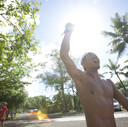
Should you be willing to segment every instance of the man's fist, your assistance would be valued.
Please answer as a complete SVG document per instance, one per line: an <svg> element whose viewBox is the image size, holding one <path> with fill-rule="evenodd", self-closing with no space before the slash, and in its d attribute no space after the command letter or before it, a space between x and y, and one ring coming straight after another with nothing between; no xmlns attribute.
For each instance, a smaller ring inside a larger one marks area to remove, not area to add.
<svg viewBox="0 0 128 127"><path fill-rule="evenodd" d="M67 23L65 27L66 31L72 32L74 29L74 25L71 23Z"/></svg>

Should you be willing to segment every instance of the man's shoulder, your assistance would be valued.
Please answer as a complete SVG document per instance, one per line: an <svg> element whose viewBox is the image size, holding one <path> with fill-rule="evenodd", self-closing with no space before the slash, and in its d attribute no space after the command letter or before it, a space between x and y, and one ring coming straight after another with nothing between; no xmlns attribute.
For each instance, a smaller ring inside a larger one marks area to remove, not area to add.
<svg viewBox="0 0 128 127"><path fill-rule="evenodd" d="M106 79L107 82L111 84L113 84L112 80L110 79Z"/></svg>
<svg viewBox="0 0 128 127"><path fill-rule="evenodd" d="M82 70L78 69L77 68L77 72L74 77L75 78L71 78L74 80L75 84L81 84L83 80L85 74Z"/></svg>
<svg viewBox="0 0 128 127"><path fill-rule="evenodd" d="M83 71L79 69L78 68L79 73L82 77L87 75L86 74L84 71Z"/></svg>

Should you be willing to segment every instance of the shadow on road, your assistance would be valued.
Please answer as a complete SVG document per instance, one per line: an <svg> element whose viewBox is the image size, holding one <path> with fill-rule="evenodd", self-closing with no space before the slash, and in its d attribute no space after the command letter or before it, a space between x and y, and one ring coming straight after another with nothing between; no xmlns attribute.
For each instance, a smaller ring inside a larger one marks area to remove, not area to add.
<svg viewBox="0 0 128 127"><path fill-rule="evenodd" d="M41 127L43 125L49 125L51 122L52 121L47 119L45 120L46 119L42 120L38 120L37 115L35 114L23 114L19 115L16 119L12 120L6 120L5 123L5 127Z"/></svg>
<svg viewBox="0 0 128 127"><path fill-rule="evenodd" d="M21 123L23 124L19 123L13 123L9 124L11 123L7 123L6 122L5 127L25 127L29 125L31 127L33 123Z"/></svg>
<svg viewBox="0 0 128 127"><path fill-rule="evenodd" d="M48 114L48 117L51 118L62 118L66 116L66 117L70 116L74 116L75 114L75 116L80 115L84 115L84 113L82 112L77 112L75 113L60 113L52 114Z"/></svg>
<svg viewBox="0 0 128 127"><path fill-rule="evenodd" d="M6 121L5 126L6 127L40 127L44 125L46 126L51 124L51 122L43 120L44 121L36 120L31 120L33 121L29 120L19 120L21 121L17 120L12 120L14 121L8 121L10 122Z"/></svg>

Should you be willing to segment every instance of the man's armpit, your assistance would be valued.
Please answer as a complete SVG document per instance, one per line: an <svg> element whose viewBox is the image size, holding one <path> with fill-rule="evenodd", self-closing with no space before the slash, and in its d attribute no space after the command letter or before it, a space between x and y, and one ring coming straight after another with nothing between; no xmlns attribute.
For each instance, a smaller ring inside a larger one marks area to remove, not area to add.
<svg viewBox="0 0 128 127"><path fill-rule="evenodd" d="M63 60L65 66L70 76L73 77L75 76L76 77L75 75L78 75L79 72L76 66L71 58L67 57L67 59Z"/></svg>
<svg viewBox="0 0 128 127"><path fill-rule="evenodd" d="M71 77L75 83L79 81L80 81L81 77L81 72L76 66L73 60L68 56L67 57L63 57L63 61L68 73Z"/></svg>
<svg viewBox="0 0 128 127"><path fill-rule="evenodd" d="M75 83L76 84L80 84L81 82L82 77L83 73L81 70L77 69L77 73L74 74L74 78L73 76L72 78Z"/></svg>

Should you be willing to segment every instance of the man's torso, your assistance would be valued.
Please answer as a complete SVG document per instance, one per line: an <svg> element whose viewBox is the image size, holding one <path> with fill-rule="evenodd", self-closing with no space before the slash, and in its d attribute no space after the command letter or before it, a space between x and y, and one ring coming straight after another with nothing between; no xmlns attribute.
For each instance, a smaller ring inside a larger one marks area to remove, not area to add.
<svg viewBox="0 0 128 127"><path fill-rule="evenodd" d="M108 80L104 80L99 78L94 78L88 75L84 74L83 73L80 84L76 84L77 89L80 99L84 111L85 111L88 127L93 127L94 124L94 127L105 127L110 126L108 127L113 127L117 126L115 124L114 115L113 96L113 90L112 86L109 82Z"/></svg>

